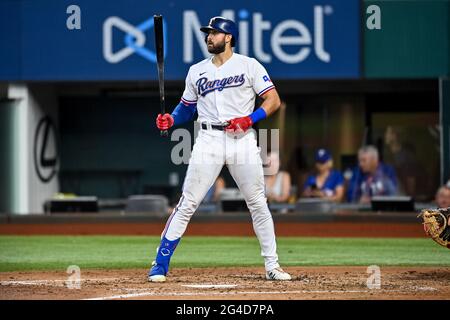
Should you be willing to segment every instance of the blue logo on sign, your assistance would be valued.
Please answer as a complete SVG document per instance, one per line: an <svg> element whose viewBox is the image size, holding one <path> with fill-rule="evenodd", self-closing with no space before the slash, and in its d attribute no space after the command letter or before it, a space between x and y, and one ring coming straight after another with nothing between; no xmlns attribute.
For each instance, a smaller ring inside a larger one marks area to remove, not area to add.
<svg viewBox="0 0 450 320"><path fill-rule="evenodd" d="M127 33L125 37L125 42L126 46L132 48L136 53L140 55L144 58L150 61L155 63L157 62L156 53L148 49L143 46L138 46L134 40L133 34ZM154 21L152 17L135 27L142 32L152 29L154 25ZM166 33L167 27L165 22L163 19L163 27L164 31L163 35L164 41L164 56L166 56L167 40L167 31Z"/></svg>

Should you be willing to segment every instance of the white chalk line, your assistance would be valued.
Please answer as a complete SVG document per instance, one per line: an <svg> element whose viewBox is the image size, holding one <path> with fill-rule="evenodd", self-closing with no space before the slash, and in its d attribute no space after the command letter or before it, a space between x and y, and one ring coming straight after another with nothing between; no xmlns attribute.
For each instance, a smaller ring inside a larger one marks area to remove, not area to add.
<svg viewBox="0 0 450 320"><path fill-rule="evenodd" d="M405 292L402 290L384 290L378 289L376 290L304 290L282 291L246 291L224 292L174 292L168 293L154 292L148 291L150 292L132 293L128 294L84 299L82 300L107 300L122 299L139 297L148 296L159 296L163 297L168 296L207 296L214 295L218 296L235 295L243 295L247 294L256 295L275 295L298 294L311 294L338 293L342 294L349 293L358 293L381 292Z"/></svg>
<svg viewBox="0 0 450 320"><path fill-rule="evenodd" d="M16 280L0 281L0 285L5 286L11 285L14 286L26 285L49 286L64 286L67 281L68 283L69 279L54 279L52 280ZM123 278L96 278L94 279L82 279L78 280L82 283L85 282L110 282L119 280L123 280Z"/></svg>
<svg viewBox="0 0 450 320"><path fill-rule="evenodd" d="M436 288L427 286L423 287L419 287L415 286L414 285L413 290L418 291L439 291Z"/></svg>
<svg viewBox="0 0 450 320"><path fill-rule="evenodd" d="M256 295L268 295L272 294L276 295L297 294L310 294L339 293L343 294L348 293L390 292L424 291L439 291L435 288L431 287L424 287L414 286L400 290L389 290L385 289L367 290L303 290L281 291L239 291L217 292L166 292L164 293L151 291L137 292L135 291L143 291L148 289L129 288L121 290L131 291L133 293L85 299L86 300L106 300L123 299L147 296L203 296L214 295L218 296L235 295L243 295L247 294ZM55 286L64 287L68 280L66 279L55 279L51 280L16 280L0 281L0 285L5 286L21 286L33 285L40 286ZM221 289L233 288L237 286L232 284L194 284L190 285L180 285L185 287L198 288ZM110 282L120 280L124 280L124 278L89 278L87 279L80 279L80 282Z"/></svg>
<svg viewBox="0 0 450 320"><path fill-rule="evenodd" d="M84 299L81 300L107 300L122 299L138 297L143 296L148 296L153 294L149 292L144 292L142 293L137 293L120 295L105 297L92 298Z"/></svg>
<svg viewBox="0 0 450 320"><path fill-rule="evenodd" d="M214 289L233 288L234 288L238 286L239 285L233 284L194 284L190 285L180 285L184 287L197 288Z"/></svg>

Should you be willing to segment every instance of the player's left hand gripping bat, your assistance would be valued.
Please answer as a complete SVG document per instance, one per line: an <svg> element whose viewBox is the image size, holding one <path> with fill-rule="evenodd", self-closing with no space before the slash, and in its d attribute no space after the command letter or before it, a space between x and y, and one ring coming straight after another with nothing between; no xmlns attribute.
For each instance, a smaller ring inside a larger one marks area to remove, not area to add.
<svg viewBox="0 0 450 320"><path fill-rule="evenodd" d="M165 113L165 104L164 81L164 52L163 29L163 20L162 15L154 15L155 44L156 49L157 63L158 75L160 98L160 102L161 114L164 115ZM167 130L161 130L161 136L165 137L169 135Z"/></svg>

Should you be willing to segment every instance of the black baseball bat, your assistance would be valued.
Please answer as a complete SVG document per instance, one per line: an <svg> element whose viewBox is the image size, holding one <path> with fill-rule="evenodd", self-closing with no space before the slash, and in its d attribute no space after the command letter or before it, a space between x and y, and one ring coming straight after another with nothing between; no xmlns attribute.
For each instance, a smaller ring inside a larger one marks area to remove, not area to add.
<svg viewBox="0 0 450 320"><path fill-rule="evenodd" d="M164 49L163 26L163 19L162 15L154 15L155 46L156 48L157 65L159 86L160 98L160 102L161 114L164 115L165 113L165 103L164 80ZM161 136L165 137L169 135L167 130L161 130Z"/></svg>

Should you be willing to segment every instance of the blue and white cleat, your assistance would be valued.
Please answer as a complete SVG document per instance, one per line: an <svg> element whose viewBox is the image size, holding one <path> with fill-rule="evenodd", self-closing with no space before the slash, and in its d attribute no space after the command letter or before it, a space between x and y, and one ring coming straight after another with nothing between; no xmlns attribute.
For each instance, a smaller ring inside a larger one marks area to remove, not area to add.
<svg viewBox="0 0 450 320"><path fill-rule="evenodd" d="M149 272L148 275L148 281L151 282L165 282L166 280L166 270L164 267L164 266L157 264L156 261L153 261L152 263L152 267Z"/></svg>
<svg viewBox="0 0 450 320"><path fill-rule="evenodd" d="M155 261L152 262L152 266L148 274L148 282L166 282L166 275L169 269L170 259L178 244L180 240L180 238L173 240L168 240L164 237L162 237L160 245L157 249L157 253Z"/></svg>

